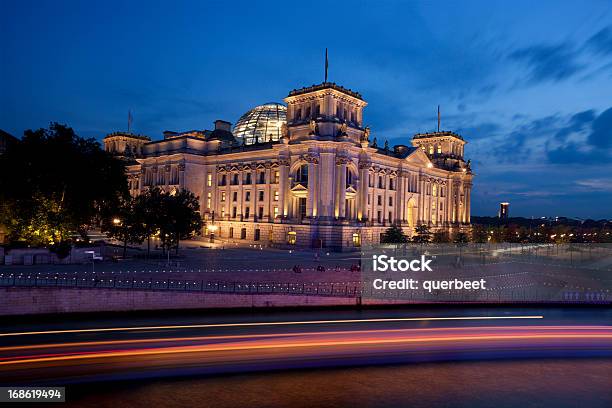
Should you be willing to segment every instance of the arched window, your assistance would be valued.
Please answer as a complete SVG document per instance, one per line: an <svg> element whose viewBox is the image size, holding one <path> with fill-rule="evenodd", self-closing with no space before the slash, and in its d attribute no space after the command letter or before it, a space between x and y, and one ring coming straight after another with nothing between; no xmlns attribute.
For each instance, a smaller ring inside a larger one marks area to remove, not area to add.
<svg viewBox="0 0 612 408"><path fill-rule="evenodd" d="M352 184L353 182L353 175L350 169L348 168L346 168L346 182L347 186Z"/></svg>
<svg viewBox="0 0 612 408"><path fill-rule="evenodd" d="M296 182L299 182L303 184L308 182L308 165L306 164L302 164L298 169L296 173L296 179L295 177Z"/></svg>

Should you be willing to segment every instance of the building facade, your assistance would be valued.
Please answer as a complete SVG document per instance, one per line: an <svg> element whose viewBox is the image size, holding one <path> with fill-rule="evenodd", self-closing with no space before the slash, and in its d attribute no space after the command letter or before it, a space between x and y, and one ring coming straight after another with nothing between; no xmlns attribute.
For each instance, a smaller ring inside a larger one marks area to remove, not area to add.
<svg viewBox="0 0 612 408"><path fill-rule="evenodd" d="M286 106L279 104L266 104L252 110L257 118L245 113L233 131L229 122L216 121L213 131L165 132L163 141L149 141L138 135L131 143L129 133L111 134L104 139L106 149L129 157L128 172L131 194L136 195L148 188L159 187L166 191L187 189L198 195L205 227L201 234L224 240L242 240L246 242L280 246L290 245L339 249L349 249L380 241L381 234L391 225L399 225L410 237L418 225L426 224L434 231L447 231L451 234L470 227L470 200L473 175L468 161L463 159L465 140L454 132L437 132L414 135L410 145L379 146L363 123L363 110L367 104L360 94L332 83L326 82L319 85L291 91L285 99Z"/></svg>

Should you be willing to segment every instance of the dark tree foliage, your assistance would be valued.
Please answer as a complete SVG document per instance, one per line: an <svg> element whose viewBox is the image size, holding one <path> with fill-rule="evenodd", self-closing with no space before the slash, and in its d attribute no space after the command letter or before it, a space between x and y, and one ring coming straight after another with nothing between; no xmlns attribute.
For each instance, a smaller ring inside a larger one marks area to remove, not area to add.
<svg viewBox="0 0 612 408"><path fill-rule="evenodd" d="M123 257L126 258L127 247L128 243L135 244L140 244L148 237L148 230L145 223L145 213L140 211L137 205L138 200L133 198L129 198L121 201L120 205L116 208L112 217L104 220L103 227L109 237L117 239L123 243Z"/></svg>
<svg viewBox="0 0 612 408"><path fill-rule="evenodd" d="M453 241L457 244L465 244L469 242L469 235L464 232L458 232L455 236Z"/></svg>
<svg viewBox="0 0 612 408"><path fill-rule="evenodd" d="M56 246L68 239L72 233L79 232L82 236L103 208L117 207L120 199L128 195L127 182L123 163L103 150L98 142L93 139L85 139L77 136L71 127L52 122L48 129L30 130L25 131L23 139L11 147L0 159L0 202L4 203L0 222L6 225L9 230L9 238L14 241L23 241L33 245Z"/></svg>
<svg viewBox="0 0 612 408"><path fill-rule="evenodd" d="M438 231L433 234L433 237L432 242L437 243L447 243L451 242L449 233L445 231Z"/></svg>
<svg viewBox="0 0 612 408"><path fill-rule="evenodd" d="M429 226L425 225L426 224L422 224L417 226L415 230L416 234L413 238L413 241L417 243L427 243L431 241L431 235Z"/></svg>
<svg viewBox="0 0 612 408"><path fill-rule="evenodd" d="M178 241L190 238L200 231L202 227L202 220L199 211L199 203L198 199L194 194L187 190L182 190L175 194L165 193L161 193L161 204L159 208L159 215L158 219L159 235L164 249L169 250L174 247L178 253Z"/></svg>
<svg viewBox="0 0 612 408"><path fill-rule="evenodd" d="M408 239L406 235L403 233L402 229L395 225L388 228L383 234L381 238L381 243L406 243Z"/></svg>

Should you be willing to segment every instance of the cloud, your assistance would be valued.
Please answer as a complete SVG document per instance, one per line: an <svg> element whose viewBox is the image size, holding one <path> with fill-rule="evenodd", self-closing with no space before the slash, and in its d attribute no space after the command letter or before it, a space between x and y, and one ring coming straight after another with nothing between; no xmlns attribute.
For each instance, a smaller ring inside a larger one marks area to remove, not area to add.
<svg viewBox="0 0 612 408"><path fill-rule="evenodd" d="M598 54L612 54L612 27L606 27L598 32L588 39L585 45L588 48Z"/></svg>
<svg viewBox="0 0 612 408"><path fill-rule="evenodd" d="M566 141L568 136L574 133L578 133L583 131L588 128L589 125L591 125L595 118L595 111L591 109L581 112L575 114L571 117L567 126L563 127L556 132L555 137L557 140L562 142Z"/></svg>
<svg viewBox="0 0 612 408"><path fill-rule="evenodd" d="M557 82L568 78L576 74L585 67L577 61L578 54L569 43L554 45L538 45L522 48L512 52L509 56L510 59L524 64L530 69L530 80L533 82L544 82L548 81Z"/></svg>
<svg viewBox="0 0 612 408"><path fill-rule="evenodd" d="M592 124L592 130L588 137L589 144L596 148L601 148L606 149L612 147L612 108L609 108L597 117Z"/></svg>
<svg viewBox="0 0 612 408"><path fill-rule="evenodd" d="M612 192L612 178L604 179L606 178L592 178L590 179L576 180L575 183L578 187L592 191L603 191Z"/></svg>

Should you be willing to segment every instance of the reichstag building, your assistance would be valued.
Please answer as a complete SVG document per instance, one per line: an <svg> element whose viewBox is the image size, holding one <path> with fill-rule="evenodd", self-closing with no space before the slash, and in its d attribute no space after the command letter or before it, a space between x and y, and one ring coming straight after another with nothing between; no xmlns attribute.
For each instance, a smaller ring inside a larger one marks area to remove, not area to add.
<svg viewBox="0 0 612 408"><path fill-rule="evenodd" d="M199 197L204 225L203 236L228 241L239 241L279 246L317 247L347 250L366 244L379 242L381 234L391 225L399 225L410 237L418 225L426 224L434 231L444 230L452 234L469 227L472 174L469 161L464 160L465 140L455 132L443 131L413 135L410 145L380 146L368 127L363 126L363 109L368 105L360 94L331 82L294 90L281 103L266 103L247 112L232 126L230 122L217 119L212 130L195 130L183 132L165 132L162 140L152 141L147 137L124 132L115 132L104 137L105 150L126 158L131 194L136 195L149 188L158 187L166 191L190 190Z"/></svg>

